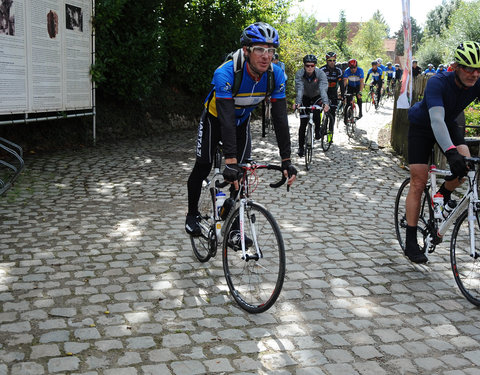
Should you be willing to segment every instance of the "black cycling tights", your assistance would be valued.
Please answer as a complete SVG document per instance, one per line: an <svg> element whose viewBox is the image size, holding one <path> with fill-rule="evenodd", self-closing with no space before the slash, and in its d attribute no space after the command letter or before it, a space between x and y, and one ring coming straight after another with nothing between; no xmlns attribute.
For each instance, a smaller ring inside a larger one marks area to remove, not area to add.
<svg viewBox="0 0 480 375"><path fill-rule="evenodd" d="M201 189L203 181L207 178L210 172L212 167L212 163L199 163L197 160L188 179L187 185L188 193L188 214L194 215L198 213L198 204L201 193Z"/></svg>

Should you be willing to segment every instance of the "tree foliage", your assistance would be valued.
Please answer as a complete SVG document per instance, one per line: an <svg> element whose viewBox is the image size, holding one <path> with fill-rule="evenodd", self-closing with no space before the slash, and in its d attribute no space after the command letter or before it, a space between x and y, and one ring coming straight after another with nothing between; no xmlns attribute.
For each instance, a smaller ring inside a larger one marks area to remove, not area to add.
<svg viewBox="0 0 480 375"><path fill-rule="evenodd" d="M341 10L339 16L339 22L336 28L335 32L335 36L338 47L344 54L347 52L348 48L347 49L348 35L348 30L345 12L344 10Z"/></svg>
<svg viewBox="0 0 480 375"><path fill-rule="evenodd" d="M453 12L460 6L461 0L450 0L448 3L446 0L442 0L442 5L437 6L427 14L427 17L425 29L425 37L433 37L440 36L443 32L449 28L450 24L450 18Z"/></svg>
<svg viewBox="0 0 480 375"><path fill-rule="evenodd" d="M376 19L372 18L361 26L358 33L353 40L353 50L358 60L368 59L370 60L376 57L385 55L384 46L384 40L387 36L387 29L384 23L380 22Z"/></svg>
<svg viewBox="0 0 480 375"><path fill-rule="evenodd" d="M415 18L411 17L411 33L412 53L414 56L418 49L421 42L423 38L423 32L420 26L417 25ZM394 38L397 40L395 52L398 55L404 55L404 38L403 25L399 30L394 33Z"/></svg>

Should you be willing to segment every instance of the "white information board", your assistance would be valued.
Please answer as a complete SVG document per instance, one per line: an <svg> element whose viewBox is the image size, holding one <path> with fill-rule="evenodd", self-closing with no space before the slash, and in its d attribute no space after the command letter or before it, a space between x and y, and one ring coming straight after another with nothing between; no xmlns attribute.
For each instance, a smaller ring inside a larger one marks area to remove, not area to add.
<svg viewBox="0 0 480 375"><path fill-rule="evenodd" d="M0 0L0 114L39 112L64 111L92 108L93 103L90 70L92 62L92 0Z"/></svg>

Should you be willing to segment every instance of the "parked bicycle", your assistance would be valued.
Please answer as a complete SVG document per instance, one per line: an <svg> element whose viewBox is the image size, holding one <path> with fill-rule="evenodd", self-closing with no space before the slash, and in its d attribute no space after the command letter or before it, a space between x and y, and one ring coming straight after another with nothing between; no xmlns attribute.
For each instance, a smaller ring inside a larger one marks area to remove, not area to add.
<svg viewBox="0 0 480 375"><path fill-rule="evenodd" d="M350 99L347 99L347 104L344 111L344 119L345 129L347 134L349 138L354 138L356 130L356 123L358 116L358 108L356 102L356 95L347 93L345 96L346 98L350 97Z"/></svg>
<svg viewBox="0 0 480 375"><path fill-rule="evenodd" d="M24 167L23 150L20 146L4 138L0 137L0 196L6 193L14 184Z"/></svg>
<svg viewBox="0 0 480 375"><path fill-rule="evenodd" d="M314 138L314 134L315 124L313 118L314 111L323 111L323 107L319 105L315 104L307 107L305 106L300 106L295 109L299 110L304 112L300 116L309 116L309 120L307 124L306 130L305 143L305 154L304 152L305 164L306 170L309 170L311 163L312 165L313 158ZM304 111L309 110L308 115ZM321 122L323 121L321 118Z"/></svg>
<svg viewBox="0 0 480 375"><path fill-rule="evenodd" d="M270 131L273 127L271 112L271 104L270 97L267 96L263 102L262 103L262 137L265 137Z"/></svg>
<svg viewBox="0 0 480 375"><path fill-rule="evenodd" d="M222 157L221 149L217 148L212 178L204 181L199 203L201 236L190 238L194 254L200 262L205 262L216 255L218 244L222 243L223 270L231 295L241 308L251 313L260 313L266 311L275 303L281 292L285 275L285 249L282 235L279 226L271 213L263 206L253 200L251 196L259 183L257 172L263 169L279 171L282 175L281 180L276 183L271 183L269 187L278 188L285 183L286 179L280 166L259 164L253 162L246 164L240 164L243 170L243 175L239 183L239 190L226 200L221 188L229 184L224 181L220 170Z"/></svg>
<svg viewBox="0 0 480 375"><path fill-rule="evenodd" d="M480 157L465 158L470 170L467 175L468 188L458 204L454 201L450 201L444 206L435 204L434 195L437 190L436 176L447 176L451 175L450 171L437 169L436 165L431 165L429 171L429 181L422 195L418 226L420 247L426 255L432 253L442 241L447 230L454 224L450 246L450 260L454 278L462 294L474 305L480 305L480 201L478 197L478 181ZM397 239L403 251L405 251L405 237L407 224L405 210L405 202L411 180L407 177L400 187L395 202L395 226Z"/></svg>

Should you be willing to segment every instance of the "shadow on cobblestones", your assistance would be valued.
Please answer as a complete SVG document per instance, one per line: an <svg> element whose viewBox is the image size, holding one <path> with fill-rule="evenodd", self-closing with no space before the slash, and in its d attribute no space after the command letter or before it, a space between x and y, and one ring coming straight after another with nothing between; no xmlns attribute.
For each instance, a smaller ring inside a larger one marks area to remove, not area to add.
<svg viewBox="0 0 480 375"><path fill-rule="evenodd" d="M287 270L285 286L275 306L264 314L250 315L239 309L228 295L220 255L206 264L196 262L183 228L186 209L186 180L194 161L195 131L181 131L159 138L130 141L79 151L27 157L25 171L14 189L0 203L0 374L204 374L208 373L269 374L471 374L480 363L478 311L459 295L449 268L448 241L440 247L427 268L414 267L402 256L394 234L393 213L395 194L406 173L388 150L373 151L359 141L348 141L340 126L331 149L326 155L317 147L312 169L306 173L302 160L294 158L300 172L292 191L268 189L265 182L275 177L263 175L255 198L269 208L281 226L287 250ZM277 161L278 155L273 134L263 140L255 123L254 154L259 161ZM291 122L295 145L297 123Z"/></svg>

